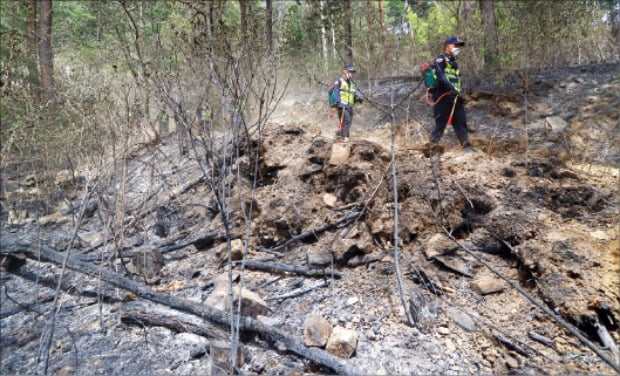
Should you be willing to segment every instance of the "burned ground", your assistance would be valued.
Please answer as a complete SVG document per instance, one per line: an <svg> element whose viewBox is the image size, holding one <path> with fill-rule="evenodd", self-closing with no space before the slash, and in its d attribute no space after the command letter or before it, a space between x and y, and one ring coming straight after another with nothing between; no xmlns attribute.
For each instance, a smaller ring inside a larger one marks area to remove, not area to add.
<svg viewBox="0 0 620 376"><path fill-rule="evenodd" d="M283 294L317 285L324 278L246 268L243 285L266 300L269 311L258 317L265 323L302 339L305 316L319 313L332 324L355 330L358 344L352 359L342 361L366 374L614 373L611 368L540 310L447 237L446 232L480 259L580 329L593 342L603 348L598 328L603 326L617 344L620 340L618 193L618 73L603 66L600 70L565 71L561 79L552 72L532 80L542 88L526 100L516 92L494 94L488 89L472 92L467 104L469 117L479 130L471 136L477 153L463 155L451 130L446 131L444 153L425 153L421 150L430 121L421 107L414 111L416 121L398 123L395 190L391 166L390 128L373 125L383 116L365 104L354 122L351 141L345 145L333 139L334 125L321 117L323 107L304 102L301 120L269 124L253 143L261 149L256 169L248 153L240 158L240 176L231 183L232 202L229 210L234 240L245 240L244 216L252 215L246 259L316 270L334 267L343 277L297 297L281 298ZM218 277L226 272L225 241L219 209L194 160L175 155L173 142L161 144L161 153L144 152L133 161L127 188L130 218L126 218L127 233L113 245L97 212L106 205L103 199L80 229L71 255L132 277L160 291L203 303L217 291ZM77 272L66 274L50 361L51 373L112 374L209 374L209 355L199 351L210 341L227 338L227 330L195 317L140 299ZM39 343L59 269L51 264L5 258L2 276L2 374L32 373L36 366ZM248 332L243 338L246 354L243 371L250 374L330 373L279 345ZM66 209L58 221L5 224L2 243L20 242L43 243L62 251L69 243L75 218ZM198 335L167 325L150 325L129 318L131 313L147 313L209 328ZM398 291L394 263L395 238L405 283L405 291L416 325L408 325ZM150 279L134 268L132 254L144 255L155 250L163 264ZM478 288L482 280L494 280L498 285L494 293L480 294ZM565 128L553 128L552 115L564 118ZM289 240L307 233L298 243L278 248ZM38 300L42 301L23 310L15 307ZM340 225L327 226L361 211ZM250 195L256 170L257 188ZM551 341L544 346L535 336ZM96 292L106 296L100 305ZM394 237L396 208L398 231Z"/></svg>

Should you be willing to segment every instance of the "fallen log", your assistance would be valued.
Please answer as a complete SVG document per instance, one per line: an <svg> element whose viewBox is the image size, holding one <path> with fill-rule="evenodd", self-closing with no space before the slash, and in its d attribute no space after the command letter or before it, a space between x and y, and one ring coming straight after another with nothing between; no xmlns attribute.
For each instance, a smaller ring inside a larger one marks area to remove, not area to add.
<svg viewBox="0 0 620 376"><path fill-rule="evenodd" d="M12 308L3 309L0 313L0 320L17 314L22 311L33 311L36 306L44 304L49 302L54 299L54 295L47 295L24 304L23 303L13 302L17 304Z"/></svg>
<svg viewBox="0 0 620 376"><path fill-rule="evenodd" d="M224 332L222 335L218 335L214 332L213 327L203 326L199 326L179 319L171 316L145 312L136 310L135 309L121 313L120 321L125 324L131 325L154 326L165 327L177 333L186 332L191 333L210 339L218 339L222 340L226 339Z"/></svg>
<svg viewBox="0 0 620 376"><path fill-rule="evenodd" d="M303 268L285 264L277 263L266 263L250 260L245 260L245 268L256 270L272 272L284 272L293 274L297 274L309 277L342 278L343 274L341 272L330 269L313 269Z"/></svg>
<svg viewBox="0 0 620 376"><path fill-rule="evenodd" d="M61 290L70 295L83 297L100 299L104 303L114 303L119 302L122 300L111 296L102 294L92 290L86 290L78 289L77 286L62 282L61 281L60 288ZM25 280L38 284L51 289L56 289L58 284L54 278L47 277L22 269L10 272L10 273Z"/></svg>
<svg viewBox="0 0 620 376"><path fill-rule="evenodd" d="M295 290L290 292L290 293L280 295L272 297L266 298L267 301L272 300L284 300L292 297L296 297L304 294L313 290L328 286L329 284L329 280L325 280L318 284L317 285Z"/></svg>
<svg viewBox="0 0 620 376"><path fill-rule="evenodd" d="M65 259L67 268L98 278L114 286L130 292L141 298L205 319L220 325L227 326L231 325L231 318L226 312L205 304L181 298L177 296L158 293L145 285L116 274L108 270L66 256L46 246L21 242L13 244L3 244L0 250L0 254L23 254L32 259L47 261L61 265ZM249 317L241 316L238 321L240 330L247 332L254 332L269 340L282 343L288 350L317 364L327 368L339 374L350 375L361 373L337 357L321 349L306 347L303 342L279 329L271 327Z"/></svg>

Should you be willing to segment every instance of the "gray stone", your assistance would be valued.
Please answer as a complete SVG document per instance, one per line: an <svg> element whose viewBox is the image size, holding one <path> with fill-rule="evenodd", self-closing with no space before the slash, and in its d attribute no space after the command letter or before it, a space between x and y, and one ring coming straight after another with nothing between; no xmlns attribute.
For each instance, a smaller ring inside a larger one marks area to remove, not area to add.
<svg viewBox="0 0 620 376"><path fill-rule="evenodd" d="M229 375L231 364L231 356L232 352L230 343L222 341L211 341L210 346L211 376L220 375ZM244 356L243 349L240 344L237 353L236 366L240 368L244 365Z"/></svg>
<svg viewBox="0 0 620 376"><path fill-rule="evenodd" d="M454 308L449 308L449 314L456 324L464 330L468 332L472 332L476 329L476 325L474 320L467 314L458 309Z"/></svg>
<svg viewBox="0 0 620 376"><path fill-rule="evenodd" d="M236 239L231 241L231 257L233 261L242 259L244 250L243 241L240 239ZM224 242L217 247L215 251L215 255L219 260L223 262L228 260L228 246L226 242Z"/></svg>
<svg viewBox="0 0 620 376"><path fill-rule="evenodd" d="M54 182L55 184L60 185L64 185L72 182L73 176L72 172L68 170L60 170L56 175Z"/></svg>
<svg viewBox="0 0 620 376"><path fill-rule="evenodd" d="M322 197L323 201L327 207L333 207L335 204L337 200L337 197L334 195L330 193L325 193Z"/></svg>
<svg viewBox="0 0 620 376"><path fill-rule="evenodd" d="M319 249L309 249L307 252L307 262L309 266L314 267L324 267L330 265L332 261L332 253Z"/></svg>
<svg viewBox="0 0 620 376"><path fill-rule="evenodd" d="M68 218L64 217L60 212L56 212L39 218L39 223L41 226L45 226L53 224L63 224L69 222Z"/></svg>
<svg viewBox="0 0 620 376"><path fill-rule="evenodd" d="M346 162L350 155L350 145L345 143L334 143L332 146L329 162L330 165L340 165Z"/></svg>
<svg viewBox="0 0 620 376"><path fill-rule="evenodd" d="M355 352L357 345L357 337L355 331L338 326L333 329L333 330L327 342L326 349L329 352L339 357L344 358L350 358Z"/></svg>
<svg viewBox="0 0 620 376"><path fill-rule="evenodd" d="M509 355L505 355L505 362L508 368L510 369L514 369L519 368L519 364L518 360L513 357Z"/></svg>
<svg viewBox="0 0 620 376"><path fill-rule="evenodd" d="M500 292L504 290L505 286L502 280L488 276L486 276L473 281L471 284L471 287L473 291L481 295L486 295L488 294Z"/></svg>
<svg viewBox="0 0 620 376"><path fill-rule="evenodd" d="M36 176L37 175L32 174L27 176L26 177L22 182L22 185L26 187L32 187L36 185L38 180Z"/></svg>
<svg viewBox="0 0 620 376"><path fill-rule="evenodd" d="M233 286L233 304L236 309L240 296L241 296L241 315L246 316L250 316L255 318L259 315L265 315L269 313L269 309L266 302L257 294L245 288L242 289L240 295L240 290L239 286ZM210 305L221 310L230 311L230 298L228 294L228 289L226 284L219 284L214 289L213 293L205 300L205 304Z"/></svg>
<svg viewBox="0 0 620 376"><path fill-rule="evenodd" d="M23 225L30 222L28 218L28 212L27 210L19 209L9 209L8 216L7 224L10 225Z"/></svg>
<svg viewBox="0 0 620 376"><path fill-rule="evenodd" d="M358 253L359 249L357 246L356 241L352 239L341 239L334 242L332 250L334 255L335 260L342 262L346 262L352 257Z"/></svg>
<svg viewBox="0 0 620 376"><path fill-rule="evenodd" d="M447 250L455 247L455 245L447 236L442 233L438 233L433 235L430 239L426 241L423 251L427 259L430 259L443 253Z"/></svg>
<svg viewBox="0 0 620 376"><path fill-rule="evenodd" d="M140 275L149 281L158 277L160 271L165 264L165 260L158 250L138 250L133 253L131 260L131 272Z"/></svg>
<svg viewBox="0 0 620 376"><path fill-rule="evenodd" d="M567 126L568 124L565 120L558 116L552 116L545 118L545 127L550 130L557 132L564 130Z"/></svg>
<svg viewBox="0 0 620 376"><path fill-rule="evenodd" d="M330 323L320 315L308 315L304 323L304 342L306 346L321 347L325 346L331 334L333 329Z"/></svg>

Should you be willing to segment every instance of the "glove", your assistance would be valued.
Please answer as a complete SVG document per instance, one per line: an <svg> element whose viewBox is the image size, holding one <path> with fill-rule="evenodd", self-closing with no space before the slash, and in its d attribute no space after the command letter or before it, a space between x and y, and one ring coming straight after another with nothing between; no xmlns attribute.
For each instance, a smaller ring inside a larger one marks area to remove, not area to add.
<svg viewBox="0 0 620 376"><path fill-rule="evenodd" d="M451 89L450 92L451 95L454 96L458 96L459 94L458 90L457 92L456 89Z"/></svg>
<svg viewBox="0 0 620 376"><path fill-rule="evenodd" d="M363 102L363 99L361 98L356 98L355 101L360 104L364 103Z"/></svg>

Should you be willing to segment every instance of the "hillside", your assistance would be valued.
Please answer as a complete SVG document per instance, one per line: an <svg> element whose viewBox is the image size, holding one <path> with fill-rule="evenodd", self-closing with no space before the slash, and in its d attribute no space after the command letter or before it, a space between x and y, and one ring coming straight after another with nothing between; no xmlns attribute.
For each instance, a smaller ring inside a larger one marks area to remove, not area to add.
<svg viewBox="0 0 620 376"><path fill-rule="evenodd" d="M305 320L312 314L321 315L332 326L351 330L356 338L353 356L340 359L344 368L363 374L615 374L612 368L498 275L503 276L576 328L608 357L620 363L617 345L620 341L620 248L619 244L620 80L618 63L529 73L527 81L516 79L501 90L479 85L467 95L468 118L478 129L471 136L476 153L463 154L450 128L441 142L446 150L434 152L424 147L431 122L427 108L410 92L417 82L378 85L374 99L356 110L349 144L334 139L335 121L318 98L294 98L282 104L262 133L252 134L251 142L260 152L255 190L253 161L247 154L239 157L239 172L226 181L232 199L227 204L233 259L240 259L247 249L245 270L235 261L236 282L257 295L241 305L244 313L303 342ZM173 135L156 144L134 150L124 177L105 175L91 181L85 172L83 179L96 188L85 198L86 184L65 184L76 193L73 202L29 202L27 181L13 181L2 212L2 359L1 374L33 373L61 268L53 263L37 261L36 248L41 245L78 261L123 275L158 292L223 310L227 308L228 252L221 212L194 154L180 155ZM99 281L96 273L64 272L49 365L51 374L87 374L183 375L211 373L209 342L229 339L230 329ZM330 374L335 370L315 365L285 342L249 329L243 333L243 374ZM397 100L410 102L407 113L396 113L396 188L391 166L391 131L381 107L390 89L397 89ZM114 188L125 192L123 233L113 233L99 212L117 209L107 198ZM416 325L408 325L397 282L394 253L395 227L405 300ZM395 226L394 192L398 202ZM78 220L82 201L84 220Z"/></svg>

